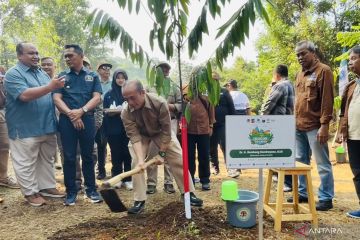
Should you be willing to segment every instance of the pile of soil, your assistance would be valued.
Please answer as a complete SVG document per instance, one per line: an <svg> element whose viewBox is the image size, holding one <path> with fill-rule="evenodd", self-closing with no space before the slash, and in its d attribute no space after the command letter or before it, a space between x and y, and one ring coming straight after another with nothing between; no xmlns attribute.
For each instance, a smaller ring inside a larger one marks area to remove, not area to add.
<svg viewBox="0 0 360 240"><path fill-rule="evenodd" d="M130 239L132 240L141 239L195 239L256 239L258 234L257 228L247 229L235 228L229 225L226 220L226 210L224 206L218 206L192 209L192 219L188 221L185 217L184 206L181 202L173 202L156 212L131 216L126 216L118 219L110 218L93 219L87 222L79 224L57 232L50 239L56 240L73 239L123 239L121 240ZM265 232L264 238L271 237Z"/></svg>

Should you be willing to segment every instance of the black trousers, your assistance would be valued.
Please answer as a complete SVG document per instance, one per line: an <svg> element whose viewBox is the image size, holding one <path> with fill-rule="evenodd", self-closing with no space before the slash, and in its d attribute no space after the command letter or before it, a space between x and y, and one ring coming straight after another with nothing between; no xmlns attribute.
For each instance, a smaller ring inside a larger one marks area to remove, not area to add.
<svg viewBox="0 0 360 240"><path fill-rule="evenodd" d="M222 126L214 126L212 135L210 138L210 160L213 166L217 168L218 170L219 166L218 149L218 145L220 145L220 147L223 153L225 161L226 163L225 150L225 125L220 125Z"/></svg>
<svg viewBox="0 0 360 240"><path fill-rule="evenodd" d="M350 166L353 174L354 175L353 180L358 198L360 204L360 140L352 140L348 139L347 142L348 151L349 159Z"/></svg>
<svg viewBox="0 0 360 240"><path fill-rule="evenodd" d="M195 153L197 148L198 154L198 172L201 184L205 184L210 182L210 173L209 154L210 142L210 138L208 134L198 135L192 134L188 134L188 150L189 166L189 170L193 181L194 183L194 175L196 171Z"/></svg>
<svg viewBox="0 0 360 240"><path fill-rule="evenodd" d="M114 135L109 135L107 138L110 147L111 153L112 168L111 170L112 176L115 176L123 172L130 171L131 169L131 156L129 152L128 146L129 140L125 133L124 134ZM131 177L123 178L123 182L131 181Z"/></svg>
<svg viewBox="0 0 360 240"><path fill-rule="evenodd" d="M106 173L105 167L105 163L107 154L107 147L106 149L107 143L107 138L104 131L103 126L102 126L96 131L95 142L97 143L98 157L98 162L97 160L98 168L98 172L99 174Z"/></svg>

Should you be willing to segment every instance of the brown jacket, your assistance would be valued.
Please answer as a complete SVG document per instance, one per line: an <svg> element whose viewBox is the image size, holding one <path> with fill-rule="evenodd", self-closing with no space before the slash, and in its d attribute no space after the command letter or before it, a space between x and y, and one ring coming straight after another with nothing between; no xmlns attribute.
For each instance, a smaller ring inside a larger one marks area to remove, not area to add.
<svg viewBox="0 0 360 240"><path fill-rule="evenodd" d="M356 87L356 81L354 80L350 82L349 82L346 87L343 93L342 98L340 114L339 130L340 132L343 136L344 140L348 138L348 111L350 103L352 99L353 94Z"/></svg>
<svg viewBox="0 0 360 240"><path fill-rule="evenodd" d="M191 101L190 107L191 117L190 122L188 125L188 133L191 134L198 134L196 135L209 134L210 132L210 126L212 127L215 122L215 112L214 107L210 105L209 101L204 97L200 97L203 99L198 98L196 99Z"/></svg>
<svg viewBox="0 0 360 240"><path fill-rule="evenodd" d="M167 103L163 98L159 97L154 94L150 93L146 93L145 98L145 104L143 108L136 110L132 108L128 105L125 105L124 109L121 114L121 117L127 134L130 139L131 143L135 143L141 141L143 136L147 138L158 139L161 143L165 145L171 142L171 134L170 115Z"/></svg>
<svg viewBox="0 0 360 240"><path fill-rule="evenodd" d="M296 87L295 91L296 95L295 100L296 126L297 129L303 131L308 131L320 128L321 124L328 124L332 118L333 110L334 93L333 88L333 74L331 70L327 65L317 62L311 69L298 73L296 77Z"/></svg>

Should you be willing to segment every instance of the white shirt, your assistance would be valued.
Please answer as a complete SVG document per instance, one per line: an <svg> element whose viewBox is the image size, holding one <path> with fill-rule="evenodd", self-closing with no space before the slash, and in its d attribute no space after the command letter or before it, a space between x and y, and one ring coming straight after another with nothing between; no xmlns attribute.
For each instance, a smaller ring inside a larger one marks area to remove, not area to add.
<svg viewBox="0 0 360 240"><path fill-rule="evenodd" d="M234 104L235 110L244 110L250 108L250 105L248 97L243 93L241 91L237 91L237 90L235 91L230 91L230 95L232 96Z"/></svg>

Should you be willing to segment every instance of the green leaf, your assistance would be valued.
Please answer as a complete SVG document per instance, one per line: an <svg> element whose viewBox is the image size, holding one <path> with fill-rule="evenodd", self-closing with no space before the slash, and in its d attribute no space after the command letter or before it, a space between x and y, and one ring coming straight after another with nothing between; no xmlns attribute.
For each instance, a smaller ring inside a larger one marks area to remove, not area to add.
<svg viewBox="0 0 360 240"><path fill-rule="evenodd" d="M93 21L95 14L98 10L99 9L94 9L91 13L87 18L85 25L85 26L89 26L92 21Z"/></svg>
<svg viewBox="0 0 360 240"><path fill-rule="evenodd" d="M154 30L151 30L150 32L149 39L151 50L153 50L154 44Z"/></svg>
<svg viewBox="0 0 360 240"><path fill-rule="evenodd" d="M191 119L190 103L191 102L188 102L185 108L184 112L185 118L188 124L190 123Z"/></svg>
<svg viewBox="0 0 360 240"><path fill-rule="evenodd" d="M183 36L185 36L187 31L187 17L186 13L182 10L180 10L180 16L181 32Z"/></svg>
<svg viewBox="0 0 360 240"><path fill-rule="evenodd" d="M207 12L205 8L203 8L203 10L201 14L201 24L202 32L208 34L209 34L207 22L206 18L206 14Z"/></svg>
<svg viewBox="0 0 360 240"><path fill-rule="evenodd" d="M222 35L229 26L233 24L235 20L239 17L242 9L240 8L239 10L235 12L229 20L219 28L218 27L219 32L217 33L216 38L217 38Z"/></svg>
<svg viewBox="0 0 360 240"><path fill-rule="evenodd" d="M136 12L138 15L140 8L141 0L137 0L136 5Z"/></svg>
<svg viewBox="0 0 360 240"><path fill-rule="evenodd" d="M188 6L189 2L189 0L180 0L180 1L182 8L187 15L189 14Z"/></svg>
<svg viewBox="0 0 360 240"><path fill-rule="evenodd" d="M155 67L154 65L151 69L150 74L150 78L149 85L152 87L154 87L155 83L155 74L156 72Z"/></svg>
<svg viewBox="0 0 360 240"><path fill-rule="evenodd" d="M171 86L171 79L168 77L164 77L164 79L162 89L162 93L165 98L167 98L170 92Z"/></svg>
<svg viewBox="0 0 360 240"><path fill-rule="evenodd" d="M210 13L215 20L215 16L217 11L217 1L215 0L208 0L209 8Z"/></svg>
<svg viewBox="0 0 360 240"><path fill-rule="evenodd" d="M132 11L132 0L128 0L128 10L130 14Z"/></svg>
<svg viewBox="0 0 360 240"><path fill-rule="evenodd" d="M126 5L126 0L117 0L118 4L120 8L124 9Z"/></svg>
<svg viewBox="0 0 360 240"><path fill-rule="evenodd" d="M150 73L151 61L148 61L146 69L146 78L149 84L150 80Z"/></svg>
<svg viewBox="0 0 360 240"><path fill-rule="evenodd" d="M206 65L208 78L212 79L212 68L211 63L209 60Z"/></svg>
<svg viewBox="0 0 360 240"><path fill-rule="evenodd" d="M165 53L164 44L164 32L163 28L159 28L158 31L158 37L157 35L158 43L159 47L162 52Z"/></svg>
<svg viewBox="0 0 360 240"><path fill-rule="evenodd" d="M157 67L156 70L155 83L155 87L158 94L159 95L161 95L164 81L164 75L162 69L159 67Z"/></svg>
<svg viewBox="0 0 360 240"><path fill-rule="evenodd" d="M138 56L139 56L138 60L140 67L141 68L143 64L144 60L144 53L141 47L139 49Z"/></svg>

